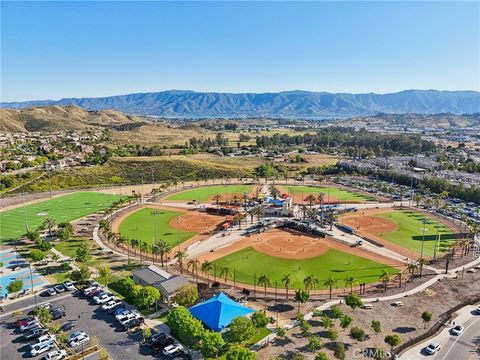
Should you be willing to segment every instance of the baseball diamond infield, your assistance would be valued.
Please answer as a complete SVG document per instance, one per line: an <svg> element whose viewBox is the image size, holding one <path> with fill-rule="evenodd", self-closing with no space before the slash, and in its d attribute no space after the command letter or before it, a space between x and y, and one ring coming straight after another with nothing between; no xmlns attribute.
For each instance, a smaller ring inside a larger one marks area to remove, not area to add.
<svg viewBox="0 0 480 360"><path fill-rule="evenodd" d="M290 274L295 281L294 288L303 287L303 279L309 275L315 275L319 281L317 289L326 288L323 284L331 275L337 282L338 287L344 287L344 281L347 276L354 276L358 282L368 283L377 282L381 273L385 269L391 274L398 273L403 266L401 262L393 260L357 247L352 247L332 239L308 236L296 232L277 229L273 229L263 233L245 238L230 245L200 256L198 260L202 262L206 260L212 261L216 268L217 278L222 267L228 267L231 271L235 270L235 282L253 285L255 273L257 278L264 274L269 276L272 281L272 287L276 280L280 288L282 286L281 281L285 274ZM233 272L228 278L233 280Z"/></svg>
<svg viewBox="0 0 480 360"><path fill-rule="evenodd" d="M165 207L152 205L148 205L122 215L114 220L111 226L113 231L126 236L131 239L136 239L147 243L150 251L154 241L155 235L155 218L157 229L157 240L165 240L169 245L174 246L180 244L197 236L211 231L226 218L195 211L172 207ZM157 211L157 215L152 215L152 211ZM177 219L179 219L178 226L178 233L177 230Z"/></svg>
<svg viewBox="0 0 480 360"><path fill-rule="evenodd" d="M363 203L367 201L372 201L377 200L374 196L363 194L356 192L344 190L337 187L320 187L314 186L292 185L278 185L277 188L283 193L289 194L293 198L295 203L308 203L307 197L311 194L315 196L315 203L319 203L317 198L319 193L324 193L324 203L336 203L340 202L345 203Z"/></svg>
<svg viewBox="0 0 480 360"><path fill-rule="evenodd" d="M195 200L201 202L214 202L217 193L220 197L219 201L224 201L231 200L235 194L238 196L239 200L243 199L244 192L250 196L255 195L255 185L214 185L212 186L208 186L196 188L188 190L183 190L166 197L164 200L171 201L178 201L182 202Z"/></svg>
<svg viewBox="0 0 480 360"><path fill-rule="evenodd" d="M452 246L454 246L457 236L455 233L457 229L454 225L436 219L423 212L410 209L371 209L345 215L343 219L344 224L354 228L357 234L381 242L386 247L406 256L413 257L420 255L422 244L422 239L424 238L424 255L430 257L434 255L435 242L438 233L439 237L437 253L440 254L447 251ZM425 236L423 238L424 221L425 223Z"/></svg>

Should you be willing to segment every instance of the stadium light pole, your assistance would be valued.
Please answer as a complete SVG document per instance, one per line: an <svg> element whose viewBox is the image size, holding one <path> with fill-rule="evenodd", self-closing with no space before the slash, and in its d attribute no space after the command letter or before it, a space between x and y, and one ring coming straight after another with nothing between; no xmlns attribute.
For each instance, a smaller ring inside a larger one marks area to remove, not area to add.
<svg viewBox="0 0 480 360"><path fill-rule="evenodd" d="M24 223L27 234L29 232L28 219L25 203L25 193L24 190L22 193L23 203L24 219Z"/></svg>
<svg viewBox="0 0 480 360"><path fill-rule="evenodd" d="M160 211L156 210L151 211L154 221L154 239L152 249L153 251L153 247L156 245L158 233L157 232L157 215L161 214L160 213ZM152 265L154 262L154 254L152 254Z"/></svg>
<svg viewBox="0 0 480 360"><path fill-rule="evenodd" d="M424 218L422 221L424 226L423 227L422 239L421 250L421 254L420 259L423 259L424 247L425 235L426 225L426 221Z"/></svg>

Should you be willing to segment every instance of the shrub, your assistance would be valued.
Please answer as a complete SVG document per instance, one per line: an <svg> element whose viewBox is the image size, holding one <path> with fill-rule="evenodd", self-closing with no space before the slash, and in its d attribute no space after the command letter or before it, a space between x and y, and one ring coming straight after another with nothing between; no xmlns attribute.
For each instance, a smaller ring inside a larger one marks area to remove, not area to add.
<svg viewBox="0 0 480 360"><path fill-rule="evenodd" d="M300 322L304 320L304 315L305 314L298 312L295 317L296 320Z"/></svg>
<svg viewBox="0 0 480 360"><path fill-rule="evenodd" d="M37 246L39 250L43 251L47 251L51 249L52 247L51 243L46 241L41 241Z"/></svg>
<svg viewBox="0 0 480 360"><path fill-rule="evenodd" d="M34 249L30 251L29 255L31 259L35 262L41 261L45 259L46 254L42 251L37 249Z"/></svg>
<svg viewBox="0 0 480 360"><path fill-rule="evenodd" d="M375 333L381 333L381 325L380 321L376 320L372 320L371 325L371 326Z"/></svg>
<svg viewBox="0 0 480 360"><path fill-rule="evenodd" d="M314 352L320 349L321 347L321 341L319 337L317 336L313 335L308 337L308 341L307 348L310 352Z"/></svg>
<svg viewBox="0 0 480 360"><path fill-rule="evenodd" d="M306 321L302 321L300 324L300 329L303 336L307 336L310 335L311 325Z"/></svg>
<svg viewBox="0 0 480 360"><path fill-rule="evenodd" d="M352 327L350 331L350 336L356 340L359 341L364 341L366 336L366 334L364 330L360 328L356 327Z"/></svg>
<svg viewBox="0 0 480 360"><path fill-rule="evenodd" d="M332 317L337 319L343 316L343 312L342 311L338 305L334 305L330 308L332 315Z"/></svg>
<svg viewBox="0 0 480 360"><path fill-rule="evenodd" d="M339 342L335 344L334 353L334 357L337 359L341 360L345 360L346 357L345 352L345 347L343 343Z"/></svg>
<svg viewBox="0 0 480 360"><path fill-rule="evenodd" d="M260 328L265 327L269 322L269 320L264 311L256 311L251 317L251 319L256 328Z"/></svg>

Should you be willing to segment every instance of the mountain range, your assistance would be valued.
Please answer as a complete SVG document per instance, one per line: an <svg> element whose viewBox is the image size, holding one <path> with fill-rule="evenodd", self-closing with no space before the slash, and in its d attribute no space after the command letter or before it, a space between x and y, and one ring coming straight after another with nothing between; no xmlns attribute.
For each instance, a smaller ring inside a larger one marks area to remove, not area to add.
<svg viewBox="0 0 480 360"><path fill-rule="evenodd" d="M364 94L293 91L273 93L224 93L172 90L160 92L141 93L95 98L67 98L59 100L44 100L20 102L0 102L0 108L21 109L38 106L63 105L75 105L88 110L114 110L129 114L147 115L177 118L200 118L223 117L233 118L252 117L268 117L317 119L337 117L368 116L380 113L394 113L401 114L408 113L427 114L446 113L459 114L480 112L480 92L470 91L408 90L395 93L383 94L368 93Z"/></svg>

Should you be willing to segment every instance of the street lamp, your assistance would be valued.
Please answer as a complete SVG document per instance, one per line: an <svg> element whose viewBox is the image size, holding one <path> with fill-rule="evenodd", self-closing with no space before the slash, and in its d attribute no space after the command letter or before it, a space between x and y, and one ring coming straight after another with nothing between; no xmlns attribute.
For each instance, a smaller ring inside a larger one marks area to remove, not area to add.
<svg viewBox="0 0 480 360"><path fill-rule="evenodd" d="M424 226L423 227L422 241L421 248L421 254L420 259L423 259L424 247L425 236L426 224L426 219L423 219L422 221Z"/></svg>
<svg viewBox="0 0 480 360"><path fill-rule="evenodd" d="M29 269L30 273L31 289L34 295L35 309L37 306L37 300L36 293L33 288L34 286L33 287L33 282L32 267L30 263Z"/></svg>
<svg viewBox="0 0 480 360"><path fill-rule="evenodd" d="M154 263L154 259L153 248L155 245L157 241L157 215L160 215L160 211L156 210L151 211L154 221L154 239L152 249L152 264Z"/></svg>
<svg viewBox="0 0 480 360"><path fill-rule="evenodd" d="M177 245L179 249L180 252L180 246L179 231L180 217L178 217L176 218L177 228Z"/></svg>

